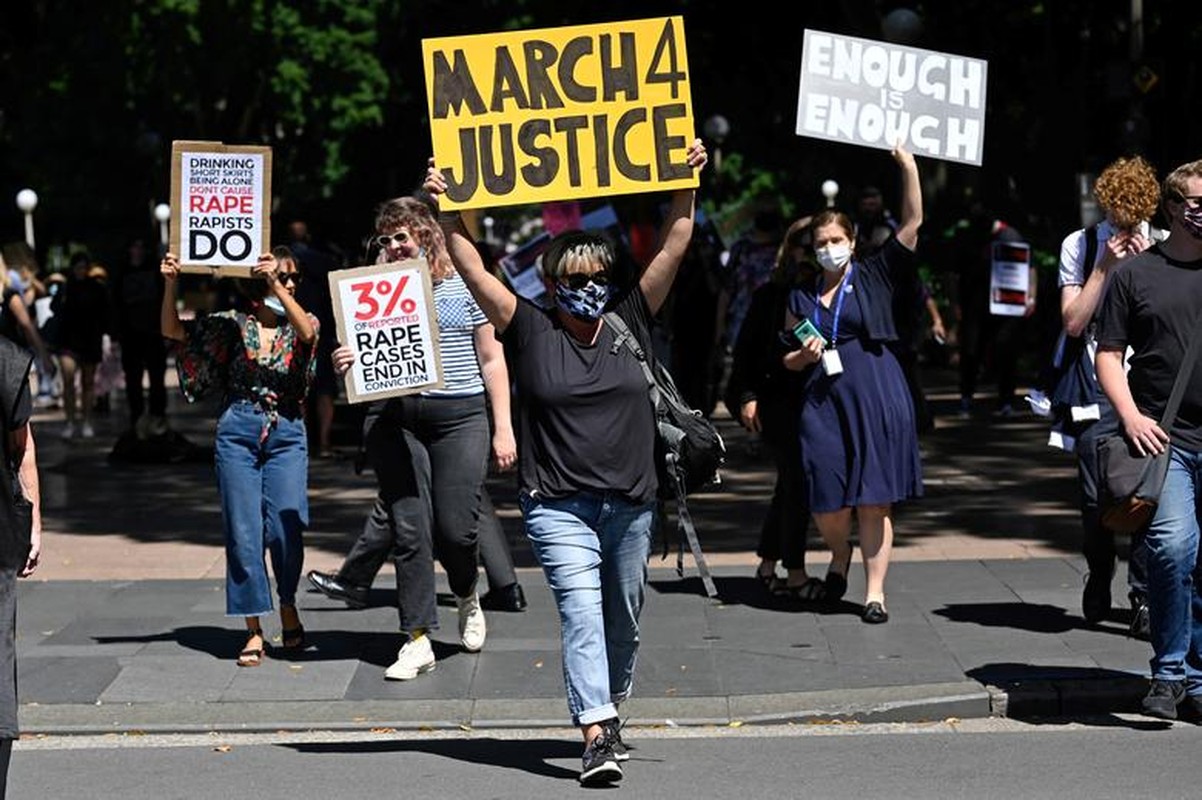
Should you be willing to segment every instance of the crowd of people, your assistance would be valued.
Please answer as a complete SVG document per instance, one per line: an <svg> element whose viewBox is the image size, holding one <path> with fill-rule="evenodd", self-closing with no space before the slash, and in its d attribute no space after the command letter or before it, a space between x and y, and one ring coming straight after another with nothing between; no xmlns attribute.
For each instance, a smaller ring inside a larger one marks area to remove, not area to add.
<svg viewBox="0 0 1202 800"><path fill-rule="evenodd" d="M432 160L421 188L379 204L360 261L371 265L424 257L432 283L443 384L437 389L371 403L364 412L359 459L375 476L376 494L359 537L336 572L309 571L310 587L355 608L366 606L375 577L389 556L395 565L399 647L384 679L410 681L437 668L431 636L439 629L435 573L440 564L456 602L459 647L474 654L487 644L486 610L522 611L527 605L486 482L489 469L515 470L525 533L559 611L567 706L584 742L580 782L600 785L620 779L626 754L619 708L633 691L652 537L658 516L653 413L641 365L620 346L604 313L616 313L648 353L661 322L678 334L669 352L686 397L707 416L718 404L770 450L776 481L759 530L755 577L767 592L806 605L842 601L857 546L866 576L859 617L870 626L888 622L887 577L893 547L895 506L924 494L920 437L935 427L917 372L919 342L951 336L917 262L924 211L918 163L901 145L892 151L901 187L895 216L874 187L866 187L850 214L829 207L791 220L763 202L724 262L713 228L695 225L695 189L674 192L636 275L624 282L614 240L595 232L570 230L554 236L540 259L547 307L519 297L498 274L458 213L438 211L447 180ZM36 402L63 404L63 439L93 437L106 357L122 364L131 435L151 437L167 429L167 368L174 361L184 399L218 398L214 456L226 546L226 613L246 626L236 665L258 667L269 652L260 618L278 610L284 651L309 647L297 604L308 519L308 459L330 455L338 384L355 359L352 347L337 340L326 276L347 262L314 245L303 222L289 227L289 244L264 253L224 308L180 319L178 257L134 240L121 267L111 272L80 251L64 275L47 275L20 246L5 247L0 331L5 357L5 479L16 476L37 517L38 495L30 414ZM1099 437L1120 430L1141 453L1172 452L1164 495L1149 528L1132 538L1128 578L1135 633L1152 641L1152 681L1144 712L1172 720L1181 706L1202 717L1202 598L1199 594L1197 485L1202 444L1194 379L1176 420L1160 419L1202 304L1202 161L1182 165L1160 184L1151 165L1139 157L1117 159L1101 173L1093 190L1105 219L1066 235L1061 248L1058 285L1062 327L1048 403L1052 442L1076 454L1081 487L1082 551L1090 568L1081 603L1087 623L1109 618L1117 541L1100 520ZM970 413L986 341L994 348L999 414L1013 414L1018 383L1006 328L1032 312L1037 281L1032 278L1020 313L997 319L983 253L993 244L1021 242L1020 232L978 205L969 214L972 241L955 311L959 331L961 412ZM0 619L15 576L32 573L39 558L38 522L28 551L0 556ZM824 577L809 574L806 562L811 526L831 555ZM0 763L11 740L6 697L0 695ZM691 171L708 163L699 139L686 152ZM0 640L0 660L11 659L11 626ZM5 507L4 525L17 526L16 510Z"/></svg>

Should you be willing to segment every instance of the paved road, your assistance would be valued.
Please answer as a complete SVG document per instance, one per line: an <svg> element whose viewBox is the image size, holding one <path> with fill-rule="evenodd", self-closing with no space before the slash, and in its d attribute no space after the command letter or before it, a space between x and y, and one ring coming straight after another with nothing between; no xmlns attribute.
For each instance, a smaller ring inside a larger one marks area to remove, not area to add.
<svg viewBox="0 0 1202 800"><path fill-rule="evenodd" d="M1031 417L961 419L945 416L923 444L928 496L899 510L896 558L889 579L890 624L868 627L857 619L864 581L858 565L852 572L847 602L830 608L807 607L765 596L751 577L759 522L770 488L770 463L727 418L718 418L731 447L723 485L694 499L693 511L719 581L720 603L705 599L691 562L683 579L654 559L636 696L623 710L637 723L697 724L829 719L912 720L1001 715L1022 718L1070 713L1131 710L1144 688L1148 646L1125 635L1124 618L1089 627L1078 617L1083 563L1077 552L1074 469L1070 458L1044 446L1045 425ZM22 582L18 623L24 728L44 732L243 730L332 728L560 725L565 717L556 614L519 528L511 476L490 479L532 605L526 614L491 614L489 642L481 655L461 654L455 644L454 612L443 584L443 631L434 634L440 669L411 683L386 683L381 678L398 645L390 568L379 577L369 610L354 613L314 593L300 599L313 647L300 656L271 658L257 670L237 670L231 660L241 642L240 623L223 617L220 516L209 464L202 461L155 466L108 463L117 419L101 422L102 438L65 443L55 438L55 413L38 417L46 501L46 558L36 580ZM306 541L308 567L334 567L348 547L373 496L372 484L344 459L313 461L310 477L314 521ZM213 422L200 408L182 409L173 398L173 424L199 445L211 440ZM822 574L829 555L813 536L811 565ZM343 414L338 432L344 444L353 442L353 421ZM936 410L947 411L953 397L935 390ZM1114 579L1116 597L1124 596L1122 568Z"/></svg>

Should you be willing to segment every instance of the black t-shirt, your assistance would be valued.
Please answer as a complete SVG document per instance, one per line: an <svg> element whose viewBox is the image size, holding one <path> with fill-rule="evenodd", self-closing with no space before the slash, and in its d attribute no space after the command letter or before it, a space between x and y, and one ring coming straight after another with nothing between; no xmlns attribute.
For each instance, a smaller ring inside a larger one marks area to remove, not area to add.
<svg viewBox="0 0 1202 800"><path fill-rule="evenodd" d="M655 431L647 381L641 367L625 346L613 352L615 333L604 323L593 345L579 343L562 326L554 310L544 310L519 297L514 317L500 338L505 345L508 364L517 389L518 415L519 480L522 490L550 498L564 497L580 491L615 492L638 504L655 499L657 484L654 463ZM641 291L636 287L611 306L647 350L651 313Z"/></svg>
<svg viewBox="0 0 1202 800"><path fill-rule="evenodd" d="M17 487L16 476L17 465L8 451L8 437L11 432L21 429L28 421L32 413L32 402L28 380L33 355L6 338L0 337L0 422L0 436L4 437L0 467L0 523L3 527L4 535L0 535L0 563L10 563L20 558L7 550L17 541L7 533L16 529L14 495Z"/></svg>
<svg viewBox="0 0 1202 800"><path fill-rule="evenodd" d="M1127 379L1132 396L1141 413L1159 422L1166 405L1191 337L1195 335L1199 313L1202 309L1202 261L1180 262L1169 259L1157 245L1125 262L1112 278L1100 312L1097 338L1100 349L1123 350L1129 345L1133 350ZM1202 452L1202 363L1195 363L1175 422L1169 431L1173 444L1192 452Z"/></svg>

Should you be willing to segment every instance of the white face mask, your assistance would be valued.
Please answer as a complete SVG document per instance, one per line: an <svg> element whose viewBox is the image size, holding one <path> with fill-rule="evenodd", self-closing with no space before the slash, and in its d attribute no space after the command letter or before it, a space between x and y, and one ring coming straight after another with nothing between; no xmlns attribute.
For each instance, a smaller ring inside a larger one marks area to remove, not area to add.
<svg viewBox="0 0 1202 800"><path fill-rule="evenodd" d="M831 244L816 251L816 257L819 264L823 269L829 272L837 272L847 265L851 257L851 246L846 244Z"/></svg>
<svg viewBox="0 0 1202 800"><path fill-rule="evenodd" d="M286 315L286 310L281 300L277 297L273 295L269 295L263 299L263 305L281 317Z"/></svg>

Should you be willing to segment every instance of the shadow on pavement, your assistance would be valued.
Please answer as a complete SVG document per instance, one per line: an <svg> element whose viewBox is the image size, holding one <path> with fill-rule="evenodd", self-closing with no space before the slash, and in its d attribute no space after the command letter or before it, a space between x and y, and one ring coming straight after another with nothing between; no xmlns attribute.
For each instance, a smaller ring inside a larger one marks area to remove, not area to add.
<svg viewBox="0 0 1202 800"><path fill-rule="evenodd" d="M993 686L1006 693L1005 717L1026 721L1046 723L1118 713L1137 713L1140 709L1140 701L1148 688L1148 680L1128 672L1095 667L1087 667L1000 662L987 664L965 671L967 676L987 686ZM1140 729L1153 729L1164 727L1164 723L1153 720L1128 721L1115 717L1113 724Z"/></svg>
<svg viewBox="0 0 1202 800"><path fill-rule="evenodd" d="M578 742L554 739L537 739L505 740L489 738L467 740L403 740L360 742L279 744L302 754L366 754L414 752L435 755L476 765L487 765L516 770L530 774L559 779L576 779L578 771L547 763L551 759L579 760L583 746Z"/></svg>
<svg viewBox="0 0 1202 800"><path fill-rule="evenodd" d="M1058 606L1019 602L1005 603L951 604L932 610L933 613L954 622L971 623L992 627L1004 627L1040 633L1058 634L1077 629L1103 632L1126 637L1130 636L1127 626L1130 622L1131 611L1115 611L1115 618L1127 621L1122 628L1109 625L1087 623L1082 617L1070 613Z"/></svg>
<svg viewBox="0 0 1202 800"><path fill-rule="evenodd" d="M762 610L802 612L823 615L851 615L859 617L863 610L863 605L845 600L833 601L805 601L791 597L770 594L754 576L731 577L713 576L718 593L715 604L738 605ZM663 595L693 595L704 596L704 588L699 577L685 573L685 578L651 579L648 583L649 588Z"/></svg>

